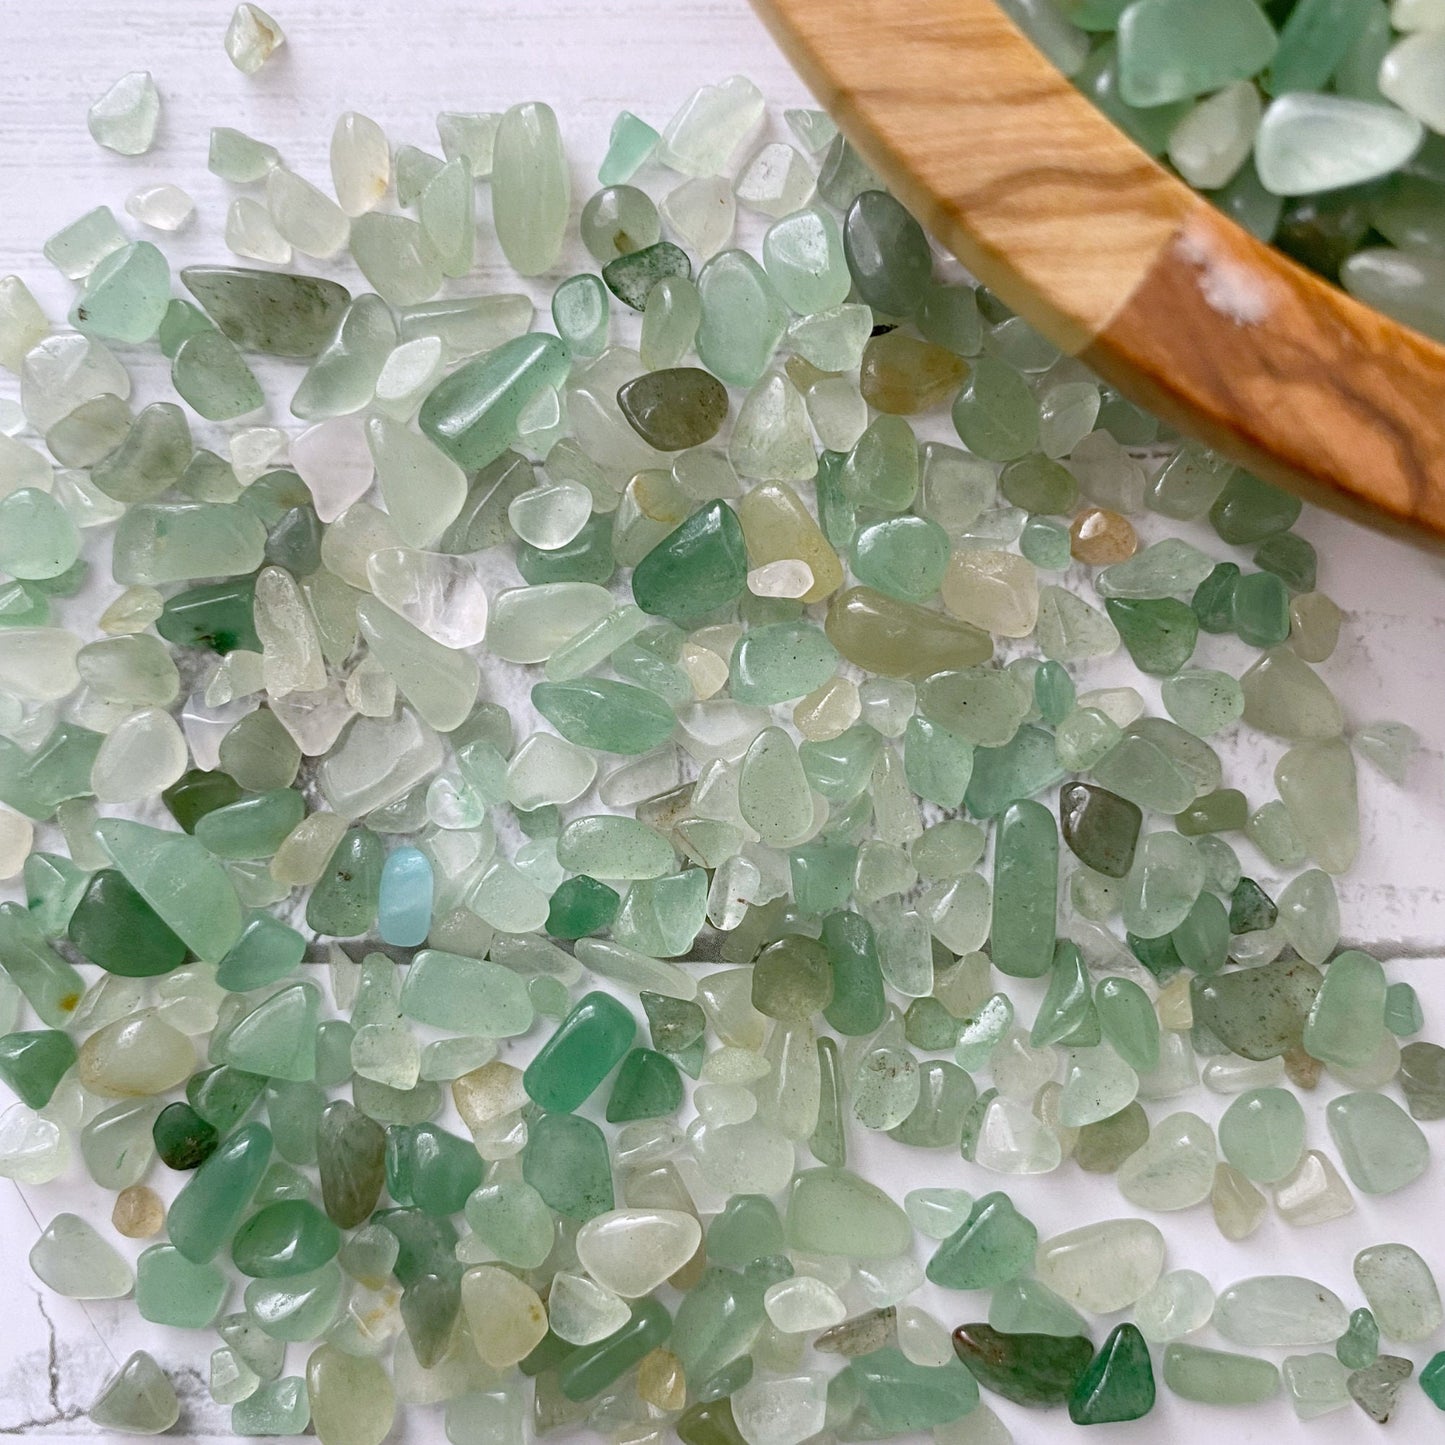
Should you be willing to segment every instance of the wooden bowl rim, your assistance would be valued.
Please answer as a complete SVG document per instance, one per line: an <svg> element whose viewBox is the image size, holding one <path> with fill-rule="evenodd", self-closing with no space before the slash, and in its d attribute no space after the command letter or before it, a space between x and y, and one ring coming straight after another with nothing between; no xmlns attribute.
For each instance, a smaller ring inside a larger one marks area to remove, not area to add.
<svg viewBox="0 0 1445 1445"><path fill-rule="evenodd" d="M918 218L973 274L1064 351L1077 355L1122 392L1251 470L1326 506L1427 545L1445 546L1445 347L1350 296L1242 229L1143 150L1061 74L992 0L753 0L754 6L798 71L856 148Z"/></svg>

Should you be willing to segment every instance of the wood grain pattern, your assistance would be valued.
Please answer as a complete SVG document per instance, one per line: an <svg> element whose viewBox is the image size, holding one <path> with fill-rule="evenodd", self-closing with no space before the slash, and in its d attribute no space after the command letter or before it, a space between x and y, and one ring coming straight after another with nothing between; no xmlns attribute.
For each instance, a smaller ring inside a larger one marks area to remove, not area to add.
<svg viewBox="0 0 1445 1445"><path fill-rule="evenodd" d="M1348 297L1260 244L1203 204L1116 316L1083 353L1084 360L1169 420L1322 506L1413 536L1445 544L1445 349Z"/></svg>
<svg viewBox="0 0 1445 1445"><path fill-rule="evenodd" d="M990 0L757 0L757 8L824 106L920 221L972 271L1066 349L1075 352L1094 338L1149 272L1197 200L1122 136L1054 70Z"/></svg>
<svg viewBox="0 0 1445 1445"><path fill-rule="evenodd" d="M767 24L859 150L918 217L976 275L1062 348L1079 354L1128 394L1254 469L1318 503L1436 546L1445 545L1445 349L1353 300L1232 224L1120 133L1051 66L991 0L753 0Z"/></svg>

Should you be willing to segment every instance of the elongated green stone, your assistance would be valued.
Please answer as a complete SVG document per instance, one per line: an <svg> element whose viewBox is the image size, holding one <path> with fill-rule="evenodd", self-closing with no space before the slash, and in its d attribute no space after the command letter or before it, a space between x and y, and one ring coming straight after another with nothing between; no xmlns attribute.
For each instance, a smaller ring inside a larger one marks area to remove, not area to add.
<svg viewBox="0 0 1445 1445"><path fill-rule="evenodd" d="M316 932L339 937L356 936L369 930L375 919L382 870L384 849L379 838L366 828L351 828L343 835L307 903L306 924Z"/></svg>
<svg viewBox="0 0 1445 1445"><path fill-rule="evenodd" d="M364 1221L375 1207L384 1181L384 1156L386 1137L382 1127L343 1099L328 1104L322 1113L317 1132L317 1154L323 1200L327 1215L342 1228L352 1228Z"/></svg>
<svg viewBox="0 0 1445 1445"><path fill-rule="evenodd" d="M881 190L868 190L857 196L847 210L843 231L844 253L859 297L876 311L892 317L910 317L921 305L931 276L932 256L922 228L894 197Z"/></svg>
<svg viewBox="0 0 1445 1445"><path fill-rule="evenodd" d="M842 465L838 478L845 497L854 506L874 508L891 513L902 511L910 504L917 491L919 470L917 443L910 424L901 417L884 415L875 419L864 431Z"/></svg>
<svg viewBox="0 0 1445 1445"><path fill-rule="evenodd" d="M847 301L850 285L841 232L831 213L818 206L808 206L774 222L764 237L762 255L766 271L787 305L804 316L824 312Z"/></svg>
<svg viewBox="0 0 1445 1445"><path fill-rule="evenodd" d="M398 1002L403 1015L429 1025L494 1038L513 1036L527 1032L535 1015L522 976L501 965L435 949L423 949L414 956Z"/></svg>
<svg viewBox="0 0 1445 1445"><path fill-rule="evenodd" d="M1231 598L1232 610L1232 625L1241 640L1255 647L1268 648L1282 643L1288 638L1290 629L1288 589L1281 579L1268 572L1257 572L1240 577L1234 586Z"/></svg>
<svg viewBox="0 0 1445 1445"><path fill-rule="evenodd" d="M636 1025L629 1011L609 995L593 991L578 1002L541 1049L523 1074L527 1094L544 1109L555 1112L568 1112L586 1100L627 1051L635 1037Z"/></svg>
<svg viewBox="0 0 1445 1445"><path fill-rule="evenodd" d="M882 977L873 930L864 918L853 912L830 913L824 921L822 939L832 969L833 981L832 997L823 1011L828 1023L842 1035L869 1034L882 1023L886 1006Z"/></svg>
<svg viewBox="0 0 1445 1445"><path fill-rule="evenodd" d="M1231 1352L1216 1350L1176 1341L1165 1346L1162 1377L1170 1390L1181 1398L1217 1405L1244 1405L1261 1403L1278 1393L1280 1381L1279 1370L1271 1361Z"/></svg>
<svg viewBox="0 0 1445 1445"><path fill-rule="evenodd" d="M498 239L509 262L521 276L539 275L556 261L563 243L569 213L570 179L557 118L551 107L541 102L527 102L510 107L503 115L495 133L491 176L494 216Z"/></svg>
<svg viewBox="0 0 1445 1445"><path fill-rule="evenodd" d="M1431 1119L1445 1117L1445 1048L1426 1042L1412 1042L1401 1049L1399 1082L1411 1116L1417 1119Z"/></svg>
<svg viewBox="0 0 1445 1445"><path fill-rule="evenodd" d="M1093 1346L1086 1337L1039 1334L1008 1334L981 1323L960 1325L953 1333L953 1344L959 1358L984 1388L1026 1406L1048 1406L1064 1403L1071 1397L1093 1355Z"/></svg>
<svg viewBox="0 0 1445 1445"><path fill-rule="evenodd" d="M450 732L463 723L478 695L479 667L467 653L440 644L376 599L368 596L357 604L357 622L371 653L393 679L399 692L415 709L421 719L440 732Z"/></svg>
<svg viewBox="0 0 1445 1445"><path fill-rule="evenodd" d="M675 716L664 700L646 689L608 679L582 678L571 681L537 683L532 690L532 699L539 712L570 742L593 750L635 755L649 751L666 741L675 726Z"/></svg>
<svg viewBox="0 0 1445 1445"><path fill-rule="evenodd" d="M1126 1323L1115 1327L1078 1380L1068 1400L1069 1415L1074 1424L1087 1425L1136 1420L1148 1414L1155 1402L1155 1382L1148 1348L1136 1325Z"/></svg>
<svg viewBox="0 0 1445 1445"><path fill-rule="evenodd" d="M212 1260L234 1234L271 1157L272 1138L268 1130L261 1124L242 1125L199 1167L172 1202L166 1219L171 1242L186 1259L199 1264Z"/></svg>
<svg viewBox="0 0 1445 1445"><path fill-rule="evenodd" d="M243 921L240 904L230 880L214 857L198 841L183 833L172 834L124 819L106 819L99 824L99 834L126 880L163 921L200 959L217 964L240 936Z"/></svg>
<svg viewBox="0 0 1445 1445"><path fill-rule="evenodd" d="M747 556L742 527L735 512L723 501L713 501L698 510L648 552L635 567L632 579L633 598L642 611L666 617L681 626L690 626L709 613L737 600L746 589Z"/></svg>
<svg viewBox="0 0 1445 1445"><path fill-rule="evenodd" d="M1404 1244L1379 1244L1361 1251L1354 1260L1354 1274L1370 1305L1380 1334L1392 1340L1414 1342L1430 1338L1442 1323L1442 1308L1438 1288L1429 1266L1415 1250Z"/></svg>
<svg viewBox="0 0 1445 1445"><path fill-rule="evenodd" d="M611 1209L614 1201L611 1165L605 1137L593 1122L570 1113L545 1113L531 1124L522 1157L523 1177L555 1211L571 1219L584 1222Z"/></svg>
<svg viewBox="0 0 1445 1445"><path fill-rule="evenodd" d="M193 266L182 269L179 277L221 331L241 348L279 356L307 358L316 356L331 338L351 297L345 288L333 281L316 277L224 266Z"/></svg>
<svg viewBox="0 0 1445 1445"><path fill-rule="evenodd" d="M1128 979L1110 978L1101 980L1094 993L1095 1010L1104 1036L1123 1060L1139 1073L1148 1072L1157 1067L1160 1049L1160 1030L1157 1016L1149 997L1139 985Z"/></svg>
<svg viewBox="0 0 1445 1445"><path fill-rule="evenodd" d="M298 791L282 787L212 810L196 824L194 835L217 857L233 859L255 859L271 857L287 835L305 817L305 800Z"/></svg>
<svg viewBox="0 0 1445 1445"><path fill-rule="evenodd" d="M921 798L945 808L957 808L961 806L973 772L973 746L964 739L933 720L915 714L908 722L904 735L904 759L905 775L911 787Z"/></svg>
<svg viewBox="0 0 1445 1445"><path fill-rule="evenodd" d="M1234 596L1241 570L1235 563L1218 563L1195 589L1190 602L1201 629L1212 634L1220 634L1230 631L1234 626Z"/></svg>
<svg viewBox="0 0 1445 1445"><path fill-rule="evenodd" d="M1091 1029L1097 1042L1097 1022L1093 1013L1090 985L1078 947L1065 941L1056 945L1046 993L1039 1006L1030 1036L1031 1047L1040 1048L1067 1039L1083 1043L1078 1036L1081 1030Z"/></svg>
<svg viewBox="0 0 1445 1445"><path fill-rule="evenodd" d="M970 452L992 461L1009 462L1022 458L1037 448L1039 437L1039 404L1021 373L992 356L980 357L952 406L952 419L956 432Z"/></svg>
<svg viewBox="0 0 1445 1445"><path fill-rule="evenodd" d="M765 1280L754 1273L743 1275L724 1268L710 1267L678 1307L669 1346L691 1377L706 1381L748 1349L765 1320L764 1307Z"/></svg>
<svg viewBox="0 0 1445 1445"><path fill-rule="evenodd" d="M1334 898L1334 885L1324 890L1316 882L1291 894L1289 885L1279 897L1280 911L1285 917L1285 929L1302 958L1310 958L1312 963L1328 935L1335 931L1338 904L1332 913L1328 901ZM1397 1039L1405 1039L1425 1026L1425 1012L1420 1005L1420 999L1412 984L1394 983L1384 990L1384 1024ZM1293 905L1299 905L1316 927L1306 929L1305 920L1293 918ZM1309 881L1309 873L1302 878Z"/></svg>
<svg viewBox="0 0 1445 1445"><path fill-rule="evenodd" d="M1296 744L1276 764L1275 781L1292 825L1312 856L1326 873L1338 874L1350 868L1358 852L1359 826L1356 769L1350 750L1341 739L1307 741Z"/></svg>
<svg viewBox="0 0 1445 1445"><path fill-rule="evenodd" d="M655 1299L647 1298L636 1303L627 1322L613 1333L594 1343L576 1348L562 1363L558 1380L562 1393L569 1399L579 1401L591 1399L666 1340L672 1328L672 1319L665 1307Z"/></svg>
<svg viewBox="0 0 1445 1445"><path fill-rule="evenodd" d="M168 598L156 627L161 636L179 646L203 646L223 655L237 649L261 652L261 643L253 624L255 581L251 576L187 589Z"/></svg>
<svg viewBox="0 0 1445 1445"><path fill-rule="evenodd" d="M119 871L105 868L92 876L69 921L67 936L86 958L112 973L132 977L145 977L167 973L181 965L186 958L187 947Z"/></svg>
<svg viewBox="0 0 1445 1445"><path fill-rule="evenodd" d="M708 261L696 279L703 312L695 341L697 353L704 366L725 383L750 388L762 377L785 330L790 315L762 267L746 252L726 249Z"/></svg>
<svg viewBox="0 0 1445 1445"><path fill-rule="evenodd" d="M1056 930L1058 835L1052 815L1042 805L1027 799L1010 803L1000 819L996 841L992 923L992 958L999 971L1018 977L1037 977L1047 972L1053 958Z"/></svg>
<svg viewBox="0 0 1445 1445"><path fill-rule="evenodd" d="M1359 950L1348 950L1338 955L1329 965L1304 1027L1302 1043L1309 1055L1342 1068L1360 1068L1375 1054L1383 1032L1386 980L1379 962Z"/></svg>
<svg viewBox="0 0 1445 1445"><path fill-rule="evenodd" d="M530 402L546 388L560 386L566 375L568 364L567 350L557 337L535 332L505 342L444 378L426 397L419 414L419 424L424 434L466 471L476 471L501 457L516 438L519 419Z"/></svg>

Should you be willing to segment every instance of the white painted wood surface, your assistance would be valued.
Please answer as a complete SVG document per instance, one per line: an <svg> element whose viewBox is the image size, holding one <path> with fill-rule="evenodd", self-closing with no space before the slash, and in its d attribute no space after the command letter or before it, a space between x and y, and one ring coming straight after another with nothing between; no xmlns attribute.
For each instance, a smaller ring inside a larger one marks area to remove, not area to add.
<svg viewBox="0 0 1445 1445"><path fill-rule="evenodd" d="M220 259L227 188L205 170L208 127L227 123L274 142L299 172L325 185L331 122L342 109L359 109L381 121L394 141L435 147L435 111L495 109L525 98L556 103L573 156L577 205L587 196L612 118L624 106L659 124L695 86L741 71L755 77L775 107L807 102L801 88L742 0L282 0L272 6L290 41L257 78L240 77L220 48L230 6L223 0L12 0L0 8L0 52L7 64L0 106L0 271L25 274L53 316L62 314L70 292L39 255L44 237L103 200L118 213L134 186L166 179L188 188L201 206L198 223L164 247L181 261ZM1362 767L1363 862L1341 889L1346 936L1378 951L1394 977L1413 981L1428 1005L1427 1037L1445 1038L1445 790L1445 563L1317 513L1301 527L1321 550L1321 585L1347 610L1347 639L1324 670L1356 725L1389 716L1417 727L1426 745L1403 791ZM176 1374L186 1402L179 1431L203 1439L227 1433L227 1415L205 1397L204 1364L214 1339L144 1325L129 1302L86 1306L46 1297L33 1285L24 1258L40 1223L70 1207L105 1225L110 1202L75 1170L69 1179L39 1190L0 1189L0 1254L8 1287L0 1320L0 1433L94 1440L83 1412L102 1378L133 1348L148 1347ZM1307 1272L1358 1303L1349 1268L1355 1250L1383 1239L1409 1239L1445 1275L1437 1206L1445 1171L1437 1160L1424 1180L1395 1198L1360 1201L1356 1215L1320 1229L1293 1232L1273 1220L1243 1246L1221 1242L1204 1206L1160 1221L1169 1240L1169 1267L1198 1267L1219 1287L1250 1273ZM1088 1219L1132 1213L1109 1181L1070 1171L1017 1185L950 1158L928 1158L867 1136L854 1140L857 1166L898 1191L926 1183L1011 1190L1045 1235ZM1300 1426L1284 1402L1226 1415L1184 1406L1164 1393L1146 1434L1179 1445L1211 1443L1223 1422L1237 1441L1355 1442L1368 1427L1354 1410ZM124 161L98 149L85 133L85 109L121 72L151 69L165 98L160 141L151 155ZM1226 744L1227 770L1263 798L1278 745L1243 737ZM1001 1406L1021 1445L1043 1445L1075 1434L1065 1418ZM1439 1427L1413 1382L1394 1430L1412 1441ZM439 1411L406 1411L393 1439L441 1441ZM979 1316L981 1297L929 1295L947 1325ZM1149 1107L1154 1118L1184 1107L1215 1117L1227 1101L1200 1092ZM1327 1080L1309 1104L1311 1145L1329 1148L1320 1107L1339 1088ZM1093 1445L1137 1442L1140 1426L1091 1430ZM1210 640L1209 662L1232 667L1245 655ZM1240 850L1268 887L1279 881L1248 849ZM305 1355L293 1346L289 1372L301 1370ZM3 377L0 395L14 395L13 378Z"/></svg>

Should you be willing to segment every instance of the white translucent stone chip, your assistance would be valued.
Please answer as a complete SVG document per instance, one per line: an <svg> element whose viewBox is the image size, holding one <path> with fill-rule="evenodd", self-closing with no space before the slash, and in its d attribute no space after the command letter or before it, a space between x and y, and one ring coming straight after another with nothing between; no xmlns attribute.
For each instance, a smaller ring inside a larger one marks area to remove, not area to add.
<svg viewBox="0 0 1445 1445"><path fill-rule="evenodd" d="M1280 96L1271 103L1261 120L1255 145L1255 164L1264 189L1278 196L1309 195L1365 182L1394 172L1414 154L1425 134L1421 119L1403 109L1348 97L1298 92ZM1440 50L1440 65L1445 68L1445 49ZM1445 69L1436 69L1437 85ZM1388 56L1381 80L1390 64Z"/></svg>
<svg viewBox="0 0 1445 1445"><path fill-rule="evenodd" d="M0 880L12 878L19 874L29 853L34 834L33 825L29 819L7 808L0 807Z"/></svg>
<svg viewBox="0 0 1445 1445"><path fill-rule="evenodd" d="M349 234L349 219L338 204L309 182L283 166L277 165L268 173L266 181L266 204L278 231L297 250L315 259L327 259L337 254L346 245Z"/></svg>
<svg viewBox="0 0 1445 1445"><path fill-rule="evenodd" d="M548 1295L548 1322L553 1333L574 1346L593 1344L620 1328L630 1318L630 1308L624 1300L585 1276L563 1271L554 1276Z"/></svg>
<svg viewBox="0 0 1445 1445"><path fill-rule="evenodd" d="M814 174L806 159L793 147L781 142L772 142L762 147L743 168L734 186L736 197L742 205L775 219L788 215L806 205L815 188Z"/></svg>
<svg viewBox="0 0 1445 1445"><path fill-rule="evenodd" d="M180 231L195 215L195 203L189 194L180 187L167 183L139 187L126 199L125 208L130 215L153 229L169 232Z"/></svg>
<svg viewBox="0 0 1445 1445"><path fill-rule="evenodd" d="M728 244L733 235L736 217L736 200L732 186L725 177L696 177L682 183L662 199L659 209L671 232L680 244L703 260L711 257Z"/></svg>
<svg viewBox="0 0 1445 1445"><path fill-rule="evenodd" d="M230 438L229 451L232 469L243 488L267 472L284 465L288 440L286 433L277 428L267 427L247 427L234 432Z"/></svg>
<svg viewBox="0 0 1445 1445"><path fill-rule="evenodd" d="M0 278L0 365L13 372L18 372L28 351L45 337L49 330L49 323L30 290L19 276L10 275ZM25 416L14 402L7 402L4 432L9 436L22 428Z"/></svg>
<svg viewBox="0 0 1445 1445"><path fill-rule="evenodd" d="M487 632L488 599L474 561L468 557L397 547L374 550L365 562L367 579L375 596L427 636L449 648L466 648L480 643Z"/></svg>
<svg viewBox="0 0 1445 1445"><path fill-rule="evenodd" d="M1258 90L1252 81L1241 81L1202 101L1180 120L1169 136L1168 158L1188 183L1199 189L1214 189L1227 185L1249 156L1260 121L1262 108Z"/></svg>
<svg viewBox="0 0 1445 1445"><path fill-rule="evenodd" d="M735 76L717 85L702 86L686 101L665 128L658 158L669 167L685 175L707 176L724 174L734 153L761 122L765 105L758 87L743 76Z"/></svg>
<svg viewBox="0 0 1445 1445"><path fill-rule="evenodd" d="M129 803L157 795L182 775L188 761L186 741L179 726L170 714L158 708L145 708L133 712L109 732L99 747L91 773L91 786L98 800L104 803Z"/></svg>
<svg viewBox="0 0 1445 1445"><path fill-rule="evenodd" d="M559 481L534 488L514 498L508 506L508 519L514 533L525 542L542 551L553 551L565 546L576 538L592 515L592 496L586 487L577 482Z"/></svg>
<svg viewBox="0 0 1445 1445"><path fill-rule="evenodd" d="M1437 132L1445 132L1445 28L1417 31L1398 41L1385 56L1379 70L1379 85L1382 95Z"/></svg>
<svg viewBox="0 0 1445 1445"><path fill-rule="evenodd" d="M266 208L253 198L242 196L233 199L228 211L224 235L226 247L239 257L281 265L289 264L293 253L292 245L280 233Z"/></svg>
<svg viewBox="0 0 1445 1445"><path fill-rule="evenodd" d="M346 112L338 118L331 141L330 160L333 184L339 204L348 217L355 218L373 209L386 193L390 180L391 164L389 143L381 127L373 120L357 112Z"/></svg>
<svg viewBox="0 0 1445 1445"><path fill-rule="evenodd" d="M119 154L129 156L144 154L153 146L160 115L160 96L151 75L143 70L123 75L89 110L87 120L89 131L98 144Z"/></svg>
<svg viewBox="0 0 1445 1445"><path fill-rule="evenodd" d="M242 2L237 7L227 28L224 43L226 52L233 65L244 74L254 74L285 41L284 32L274 19L257 5Z"/></svg>
<svg viewBox="0 0 1445 1445"><path fill-rule="evenodd" d="M377 408L395 419L404 420L414 414L426 393L444 371L443 346L441 339L435 336L422 336L397 346L387 358L377 379L374 398Z"/></svg>
<svg viewBox="0 0 1445 1445"><path fill-rule="evenodd" d="M318 517L322 522L331 523L369 488L373 479L374 467L363 424L358 417L340 417L326 420L308 428L291 445L291 463L310 490Z"/></svg>
<svg viewBox="0 0 1445 1445"><path fill-rule="evenodd" d="M817 1371L783 1378L756 1376L731 1396L734 1419L738 1433L748 1445L800 1445L823 1430L827 1400L827 1375Z"/></svg>

